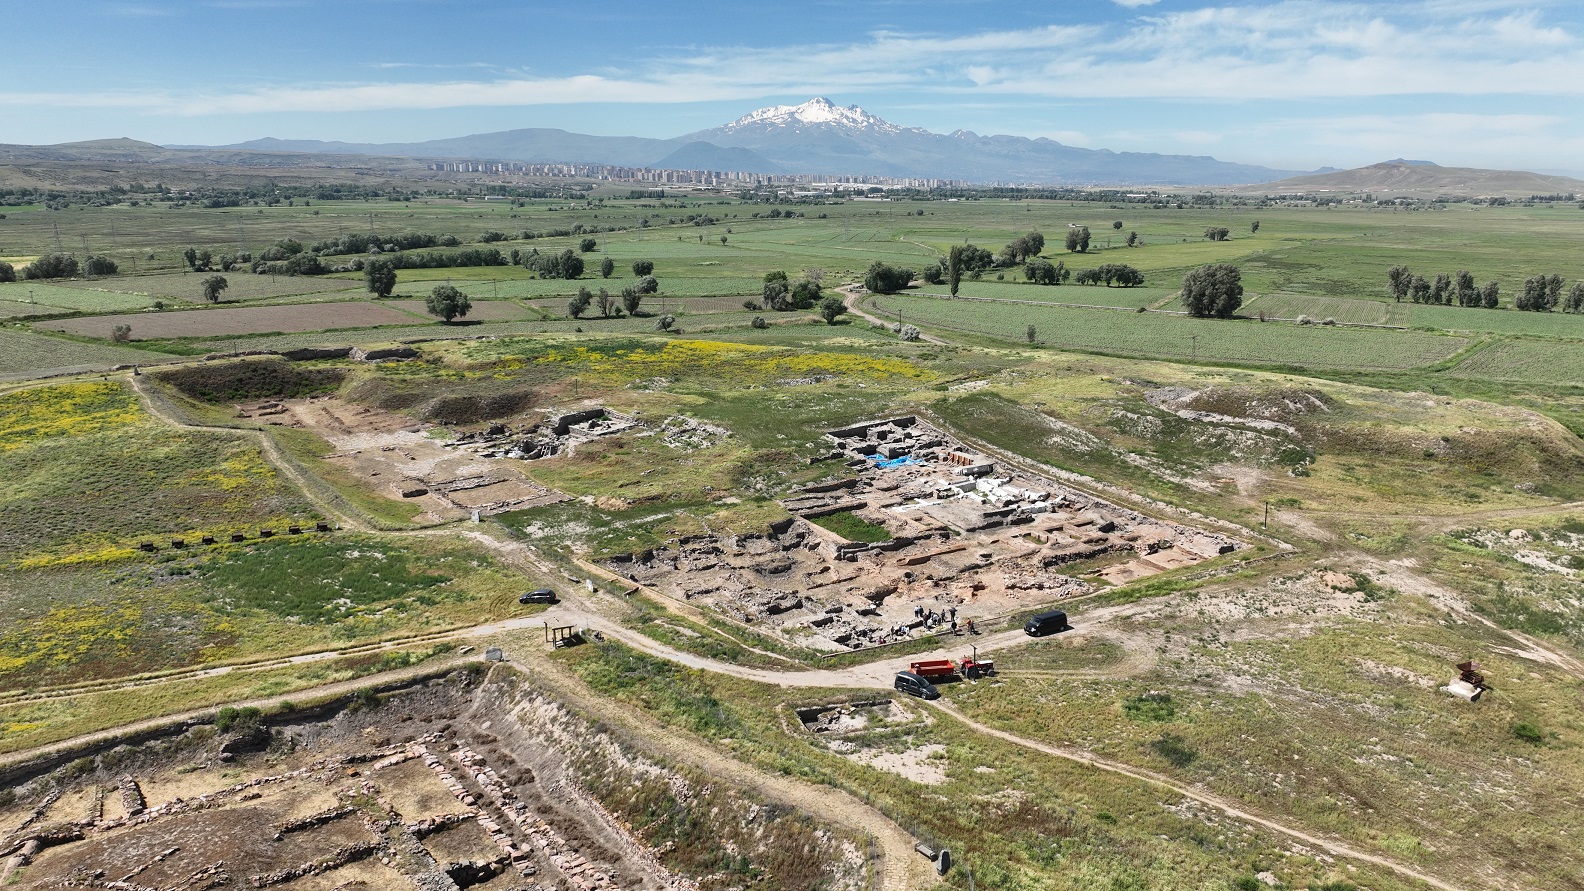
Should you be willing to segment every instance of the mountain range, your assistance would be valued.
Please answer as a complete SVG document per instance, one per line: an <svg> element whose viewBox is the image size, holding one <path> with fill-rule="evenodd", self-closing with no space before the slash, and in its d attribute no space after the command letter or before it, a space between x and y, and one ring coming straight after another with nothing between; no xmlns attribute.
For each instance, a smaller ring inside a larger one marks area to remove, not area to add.
<svg viewBox="0 0 1584 891"><path fill-rule="evenodd" d="M1370 194L1378 198L1397 197L1432 199L1439 197L1495 197L1520 198L1539 195L1584 194L1584 180L1564 176L1527 172L1441 166L1429 161L1396 159L1350 170L1321 172L1230 191L1276 196L1323 193Z"/></svg>
<svg viewBox="0 0 1584 891"><path fill-rule="evenodd" d="M1267 182L1300 173L1216 160L1212 157L1084 149L1045 139L1001 135L983 136L961 129L945 135L920 128L897 126L856 106L841 107L822 97L797 105L773 106L755 111L725 125L669 139L595 136L555 129L529 128L412 143L351 143L267 138L220 147L174 146L169 148L379 156L540 163L583 163L666 169L696 169L743 172L881 176L1027 184L1078 185L1220 185Z"/></svg>

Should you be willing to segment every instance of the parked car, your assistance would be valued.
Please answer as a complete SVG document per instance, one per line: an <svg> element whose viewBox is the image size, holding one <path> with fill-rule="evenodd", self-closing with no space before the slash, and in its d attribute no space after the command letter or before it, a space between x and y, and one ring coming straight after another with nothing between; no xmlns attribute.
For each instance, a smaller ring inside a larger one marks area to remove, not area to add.
<svg viewBox="0 0 1584 891"><path fill-rule="evenodd" d="M1067 623L1067 614L1059 609L1036 614L1027 620L1023 631L1030 636L1037 637L1069 630L1071 626Z"/></svg>
<svg viewBox="0 0 1584 891"><path fill-rule="evenodd" d="M932 700L940 698L940 694L937 688L926 679L912 672L905 671L897 673L894 683L895 690L927 700Z"/></svg>
<svg viewBox="0 0 1584 891"><path fill-rule="evenodd" d="M558 602L558 598L556 594L553 590L545 588L541 588L522 594L519 598L519 603L524 604L554 604Z"/></svg>

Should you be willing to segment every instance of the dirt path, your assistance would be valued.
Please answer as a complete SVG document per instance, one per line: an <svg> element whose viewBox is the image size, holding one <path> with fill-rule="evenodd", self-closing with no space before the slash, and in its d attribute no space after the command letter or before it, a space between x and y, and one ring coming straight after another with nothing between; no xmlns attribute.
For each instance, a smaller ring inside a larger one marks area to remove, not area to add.
<svg viewBox="0 0 1584 891"><path fill-rule="evenodd" d="M865 292L860 285L847 285L837 289L844 297L844 303L852 314L872 323L889 326L895 323L871 314L858 306ZM949 342L937 336L920 332L920 340L939 345L949 345Z"/></svg>
<svg viewBox="0 0 1584 891"><path fill-rule="evenodd" d="M293 482L303 495L328 518L334 519L341 527L373 532L374 527L362 517L342 510L321 497L317 487L279 447L270 437L260 430L190 424L175 416L164 403L164 399L147 388L141 375L129 376L130 384L139 396L146 411L153 417L174 428L207 432L221 431L256 437L262 452L271 465Z"/></svg>
<svg viewBox="0 0 1584 891"><path fill-rule="evenodd" d="M1163 788L1218 810L1230 817L1295 839L1304 844L1340 857L1381 867L1403 877L1418 881L1442 891L1461 891L1457 887L1398 862L1362 851L1335 840L1307 833L1282 823L1256 815L1212 794L1197 791L1153 772L1105 759L1084 751L1065 748L1029 739L985 725L967 716L953 705L937 701L935 707L975 731L1028 749L1127 777L1140 782Z"/></svg>

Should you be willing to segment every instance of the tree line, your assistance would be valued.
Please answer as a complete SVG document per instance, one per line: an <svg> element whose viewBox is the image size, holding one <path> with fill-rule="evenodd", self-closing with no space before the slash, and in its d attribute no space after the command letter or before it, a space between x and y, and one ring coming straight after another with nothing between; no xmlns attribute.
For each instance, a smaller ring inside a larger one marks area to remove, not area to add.
<svg viewBox="0 0 1584 891"><path fill-rule="evenodd" d="M1500 285L1494 280L1477 287L1473 274L1461 269L1453 275L1439 274L1431 281L1402 265L1394 265L1387 271L1388 291L1398 303L1407 300L1414 303L1495 309L1500 306ZM1577 282L1564 294L1565 280L1558 274L1539 274L1525 280L1523 292L1514 299L1514 308L1521 311L1551 312L1559 308L1564 312L1577 313L1584 312L1584 282Z"/></svg>

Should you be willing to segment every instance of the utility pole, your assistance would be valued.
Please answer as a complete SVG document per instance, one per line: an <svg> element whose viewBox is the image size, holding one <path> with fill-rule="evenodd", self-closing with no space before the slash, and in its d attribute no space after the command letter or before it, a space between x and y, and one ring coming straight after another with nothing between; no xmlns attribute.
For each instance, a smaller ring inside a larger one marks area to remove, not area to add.
<svg viewBox="0 0 1584 891"><path fill-rule="evenodd" d="M1197 354L1197 344L1198 334L1191 335L1192 347L1192 360L1196 362Z"/></svg>
<svg viewBox="0 0 1584 891"><path fill-rule="evenodd" d="M54 241L57 253L65 254L59 230L58 222L53 224Z"/></svg>
<svg viewBox="0 0 1584 891"><path fill-rule="evenodd" d="M1268 530L1270 507L1270 503L1268 500L1264 502L1264 519L1262 525L1263 529Z"/></svg>

